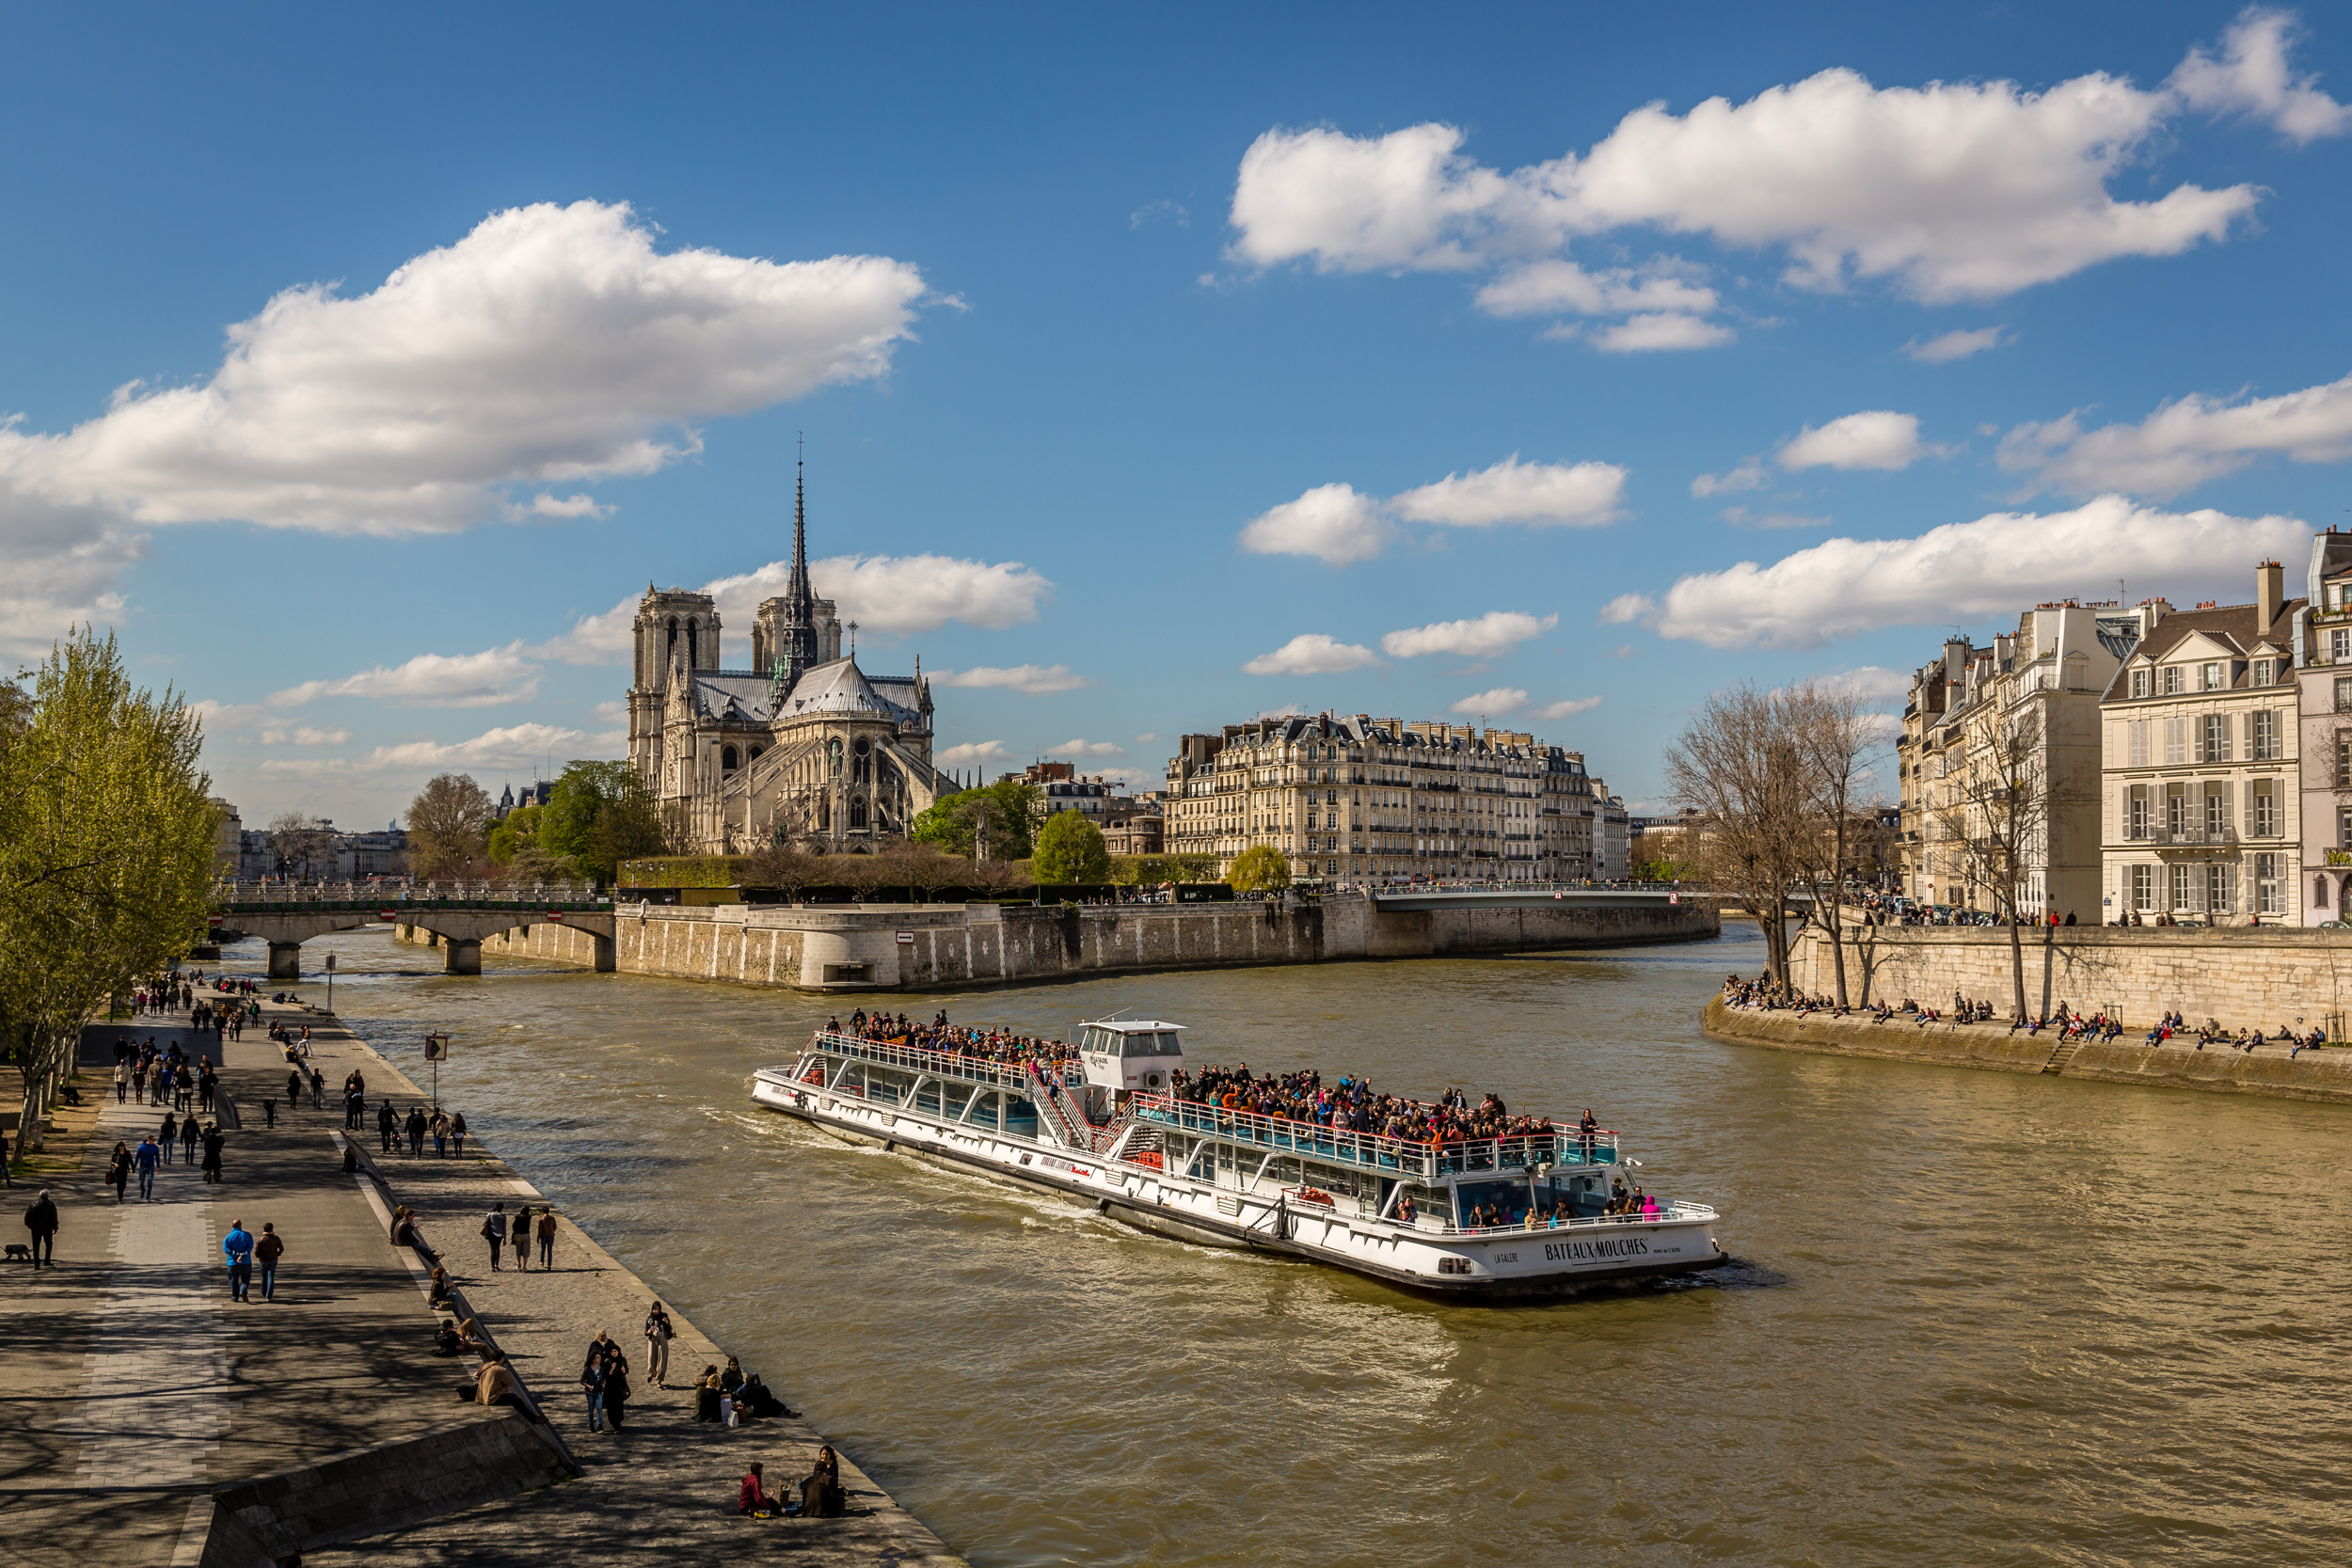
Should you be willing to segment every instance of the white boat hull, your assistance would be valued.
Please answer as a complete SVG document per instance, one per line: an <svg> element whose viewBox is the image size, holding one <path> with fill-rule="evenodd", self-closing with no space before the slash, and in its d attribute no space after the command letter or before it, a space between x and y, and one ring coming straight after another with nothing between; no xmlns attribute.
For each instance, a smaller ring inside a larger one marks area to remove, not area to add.
<svg viewBox="0 0 2352 1568"><path fill-rule="evenodd" d="M1581 1221L1568 1227L1453 1231L1424 1227L1294 1200L1286 1194L1241 1190L1187 1174L1089 1154L998 1128L950 1121L902 1104L869 1103L851 1087L835 1089L777 1069L755 1075L754 1101L850 1141L891 1148L1072 1199L1143 1230L1187 1242L1276 1253L1336 1266L1405 1288L1463 1300L1556 1297L1718 1267L1729 1261L1712 1235L1716 1216Z"/></svg>

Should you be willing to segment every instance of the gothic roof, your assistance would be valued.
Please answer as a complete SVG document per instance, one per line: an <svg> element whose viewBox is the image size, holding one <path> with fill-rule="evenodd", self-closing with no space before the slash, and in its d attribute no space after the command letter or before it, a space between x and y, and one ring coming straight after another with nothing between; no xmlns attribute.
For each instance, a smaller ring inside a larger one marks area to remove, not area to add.
<svg viewBox="0 0 2352 1568"><path fill-rule="evenodd" d="M767 676L755 672L724 672L704 671L693 673L695 718L722 723L765 724L773 718L771 684Z"/></svg>
<svg viewBox="0 0 2352 1568"><path fill-rule="evenodd" d="M780 703L777 718L789 719L825 715L875 717L897 722L916 721L914 683L910 679L871 681L859 670L852 658L846 657L807 670Z"/></svg>

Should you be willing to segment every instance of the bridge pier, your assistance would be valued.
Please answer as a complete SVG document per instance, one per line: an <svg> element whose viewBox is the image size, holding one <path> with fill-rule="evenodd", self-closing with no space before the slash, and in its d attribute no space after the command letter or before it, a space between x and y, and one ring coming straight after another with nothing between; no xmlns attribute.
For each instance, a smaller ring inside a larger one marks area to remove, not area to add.
<svg viewBox="0 0 2352 1568"><path fill-rule="evenodd" d="M267 977L274 980L296 980L300 979L299 959L300 942L269 941Z"/></svg>
<svg viewBox="0 0 2352 1568"><path fill-rule="evenodd" d="M481 952L482 942L480 939L468 939L452 937L445 940L445 974L479 976L482 973Z"/></svg>
<svg viewBox="0 0 2352 1568"><path fill-rule="evenodd" d="M617 948L615 937L592 933L594 952L593 958L593 972L599 974L617 973Z"/></svg>

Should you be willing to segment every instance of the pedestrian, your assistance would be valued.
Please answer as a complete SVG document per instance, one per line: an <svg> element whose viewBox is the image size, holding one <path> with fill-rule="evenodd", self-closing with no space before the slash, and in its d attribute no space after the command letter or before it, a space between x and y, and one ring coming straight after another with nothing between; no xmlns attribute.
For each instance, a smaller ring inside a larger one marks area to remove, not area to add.
<svg viewBox="0 0 2352 1568"><path fill-rule="evenodd" d="M550 1207L543 1205L540 1210L537 1225L540 1264L543 1271L550 1271L552 1267L552 1251L557 1231L557 1223Z"/></svg>
<svg viewBox="0 0 2352 1568"><path fill-rule="evenodd" d="M628 1377L628 1364L615 1344L608 1362L603 1389L603 1410L611 1432L618 1434L624 1428L626 1405L631 1392Z"/></svg>
<svg viewBox="0 0 2352 1568"><path fill-rule="evenodd" d="M398 1120L390 1103L388 1100L379 1103L377 1115L377 1124L380 1136L381 1151L387 1154L392 1153Z"/></svg>
<svg viewBox="0 0 2352 1568"><path fill-rule="evenodd" d="M421 1106L413 1106L406 1120L405 1129L408 1139L410 1157L421 1157L421 1148L428 1130L428 1124Z"/></svg>
<svg viewBox="0 0 2352 1568"><path fill-rule="evenodd" d="M119 1140L114 1148L105 1180L115 1189L119 1204L122 1203L133 1159L128 1147Z"/></svg>
<svg viewBox="0 0 2352 1568"><path fill-rule="evenodd" d="M674 1334L673 1325L661 1304L657 1300L652 1306L644 1324L644 1336L648 1342L647 1373L658 1389L665 1387L668 1352Z"/></svg>
<svg viewBox="0 0 2352 1568"><path fill-rule="evenodd" d="M262 1299L266 1302L274 1300L274 1290L278 1262L284 1252L283 1240L275 1233L273 1224L265 1222L262 1233L255 1243L254 1255L260 1266Z"/></svg>
<svg viewBox="0 0 2352 1568"><path fill-rule="evenodd" d="M54 1269L54 1238L60 1226L58 1211L47 1189L41 1189L36 1200L26 1211L24 1222L31 1237L31 1260L37 1271L45 1261Z"/></svg>
<svg viewBox="0 0 2352 1568"><path fill-rule="evenodd" d="M323 1109L324 1074L313 1066L310 1075L310 1084L314 1110ZM356 1129L358 1124L356 1114L347 1124L347 1128ZM363 1108L365 1102L361 1100L359 1108Z"/></svg>
<svg viewBox="0 0 2352 1568"><path fill-rule="evenodd" d="M159 1133L163 1164L173 1164L173 1150L177 1141L178 1124L174 1114L167 1110Z"/></svg>
<svg viewBox="0 0 2352 1568"><path fill-rule="evenodd" d="M146 1136L133 1153L132 1160L138 1176L138 1182L143 1199L151 1201L156 1170L161 1154L152 1134Z"/></svg>
<svg viewBox="0 0 2352 1568"><path fill-rule="evenodd" d="M450 1125L453 1155L458 1158L462 1158L464 1154L464 1143L468 1129L461 1111L453 1116Z"/></svg>
<svg viewBox="0 0 2352 1568"><path fill-rule="evenodd" d="M208 1124L203 1133L203 1146L204 1151L202 1164L203 1180L209 1184L219 1184L222 1180L222 1151L225 1145L225 1135L215 1124Z"/></svg>
<svg viewBox="0 0 2352 1568"><path fill-rule="evenodd" d="M248 1302L252 1274L253 1236L243 1228L241 1221L232 1220L230 1231L223 1238L222 1248L228 1266L232 1302Z"/></svg>
<svg viewBox="0 0 2352 1568"><path fill-rule="evenodd" d="M127 1103L130 1077L129 1064L119 1059L116 1069L114 1084L118 1104Z"/></svg>
<svg viewBox="0 0 2352 1568"><path fill-rule="evenodd" d="M501 1255L508 1231L508 1220L501 1202L498 1202L484 1219L481 1233L488 1244L490 1265L493 1272L501 1272Z"/></svg>
<svg viewBox="0 0 2352 1568"><path fill-rule="evenodd" d="M448 1118L437 1104L427 1125L436 1151L437 1158L447 1158Z"/></svg>
<svg viewBox="0 0 2352 1568"><path fill-rule="evenodd" d="M299 1069L290 1069L287 1083L286 1097L288 1101L290 1114L299 1108L299 1099L303 1085L303 1078Z"/></svg>
<svg viewBox="0 0 2352 1568"><path fill-rule="evenodd" d="M586 1395L589 1429L594 1433L603 1430L603 1403L606 1336L600 1332L587 1351L580 1376L580 1382Z"/></svg>
<svg viewBox="0 0 2352 1568"><path fill-rule="evenodd" d="M197 1162L197 1150L201 1133L195 1116L191 1113L182 1121L181 1137L184 1163L193 1164Z"/></svg>
<svg viewBox="0 0 2352 1568"><path fill-rule="evenodd" d="M275 1125L275 1098L266 1098L262 1102L267 1128L274 1129Z"/></svg>

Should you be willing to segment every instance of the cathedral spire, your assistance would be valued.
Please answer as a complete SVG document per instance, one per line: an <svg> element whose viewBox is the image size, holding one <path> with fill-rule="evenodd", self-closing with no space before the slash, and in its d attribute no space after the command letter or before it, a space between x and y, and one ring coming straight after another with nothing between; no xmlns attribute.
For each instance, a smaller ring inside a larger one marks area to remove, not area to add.
<svg viewBox="0 0 2352 1568"><path fill-rule="evenodd" d="M802 673L818 662L818 634L814 616L814 599L807 568L805 536L804 481L804 455L796 457L796 484L793 560L786 597L787 601L784 627L784 647L778 651L785 665L784 683L787 689Z"/></svg>

